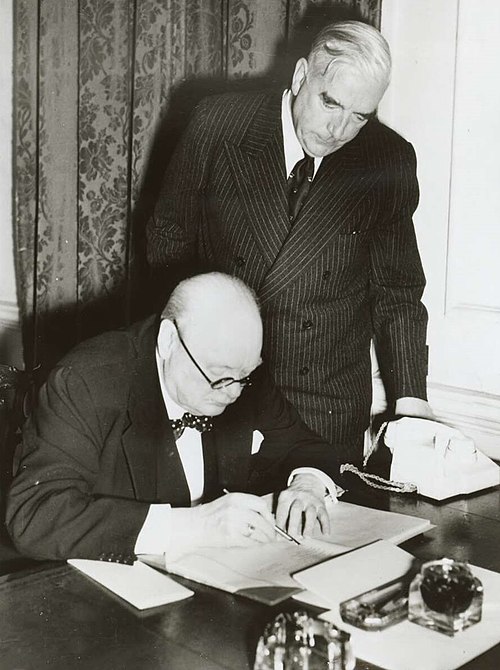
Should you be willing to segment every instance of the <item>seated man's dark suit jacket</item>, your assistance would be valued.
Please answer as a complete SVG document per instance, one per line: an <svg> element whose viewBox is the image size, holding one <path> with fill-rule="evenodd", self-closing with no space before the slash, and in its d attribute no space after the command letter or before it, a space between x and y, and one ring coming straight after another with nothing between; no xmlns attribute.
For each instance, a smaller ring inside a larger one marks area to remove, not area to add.
<svg viewBox="0 0 500 670"><path fill-rule="evenodd" d="M174 506L190 506L189 492L160 390L155 355L158 320L151 318L126 330L107 333L81 344L61 361L40 391L38 406L25 426L20 464L8 497L7 525L13 541L20 551L35 558L62 559L73 557L131 562L134 558L133 549L151 503L170 503ZM261 493L285 486L288 474L298 465L316 466L334 477L338 471L332 447L307 429L290 405L259 368L253 375L253 384L219 417L214 418L214 428L202 437L205 465L205 502L220 495L223 489ZM251 455L253 430L261 430L265 439L258 454Z"/></svg>

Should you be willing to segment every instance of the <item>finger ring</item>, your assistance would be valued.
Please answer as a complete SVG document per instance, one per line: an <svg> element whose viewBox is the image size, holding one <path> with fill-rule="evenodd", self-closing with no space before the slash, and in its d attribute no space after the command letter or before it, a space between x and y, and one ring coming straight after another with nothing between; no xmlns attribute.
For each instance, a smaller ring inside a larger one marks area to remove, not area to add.
<svg viewBox="0 0 500 670"><path fill-rule="evenodd" d="M255 526L249 523L247 526L246 532L244 534L245 537L250 537L255 529Z"/></svg>

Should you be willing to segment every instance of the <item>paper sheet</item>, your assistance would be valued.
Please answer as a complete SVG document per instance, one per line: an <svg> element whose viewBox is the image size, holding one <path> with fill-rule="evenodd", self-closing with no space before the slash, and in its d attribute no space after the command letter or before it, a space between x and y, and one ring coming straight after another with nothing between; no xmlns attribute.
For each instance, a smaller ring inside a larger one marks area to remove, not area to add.
<svg viewBox="0 0 500 670"><path fill-rule="evenodd" d="M367 632L344 623L337 610L326 613L320 617L332 622L351 633L353 648L357 657L389 670L455 670L500 642L500 574L470 565L472 572L483 582L484 594L482 620L464 631L452 637L427 629L409 621L404 621L381 632Z"/></svg>
<svg viewBox="0 0 500 670"><path fill-rule="evenodd" d="M294 577L310 590L295 596L300 600L333 608L319 617L331 622L350 633L355 656L389 670L454 670L500 642L500 574L471 565L472 572L483 582L484 594L482 620L468 629L451 637L425 628L406 620L379 632L363 631L344 622L340 616L338 606L340 602L405 574L412 565L412 556L399 548L384 542L377 542L306 570Z"/></svg>
<svg viewBox="0 0 500 670"><path fill-rule="evenodd" d="M167 576L138 561L131 565L82 559L69 559L68 563L140 610L161 605L180 600L193 595L192 591L179 584Z"/></svg>
<svg viewBox="0 0 500 670"><path fill-rule="evenodd" d="M419 517L415 517L393 512L378 510L340 501L336 505L332 505L329 510L332 533L329 539L337 543L354 548L379 540L389 540L395 544L399 544L433 527L429 521Z"/></svg>
<svg viewBox="0 0 500 670"><path fill-rule="evenodd" d="M336 607L343 601L390 581L407 573L415 563L414 557L409 553L387 541L382 540L317 565L294 574L295 580L310 592L319 596L322 604L331 607Z"/></svg>
<svg viewBox="0 0 500 670"><path fill-rule="evenodd" d="M344 546L313 539L302 540L300 545L280 539L272 543L255 545L251 547L224 549L206 549L191 553L172 563L167 564L166 569L176 574L234 593L243 589L274 586L297 588L297 584L289 574L305 567L349 550Z"/></svg>
<svg viewBox="0 0 500 670"><path fill-rule="evenodd" d="M396 513L376 510L343 502L328 505L332 531L329 537L302 539L300 547L280 538L274 542L242 548L207 548L193 552L165 565L162 557L146 556L140 558L147 563L189 579L233 593L238 593L272 605L300 590L300 586L290 575L295 572L370 542L381 539L400 542L422 532L432 526L427 520ZM278 593L270 592L273 587L283 589ZM271 506L273 496L266 496Z"/></svg>

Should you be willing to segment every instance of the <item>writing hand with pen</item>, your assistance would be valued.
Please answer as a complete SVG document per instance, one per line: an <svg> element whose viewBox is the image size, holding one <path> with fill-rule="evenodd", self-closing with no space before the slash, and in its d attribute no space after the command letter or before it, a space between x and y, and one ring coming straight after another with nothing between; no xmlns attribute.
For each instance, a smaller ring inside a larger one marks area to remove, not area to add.
<svg viewBox="0 0 500 670"><path fill-rule="evenodd" d="M262 519L272 524L275 533L296 544L301 544L297 538L310 536L319 528L322 534L328 534L330 530L330 525L325 503L325 493L323 484L312 474L298 474L293 479L289 487L279 494L276 510L275 522L265 505L258 504L255 508L255 500L263 502L260 498L246 494L236 494L238 498L232 498L235 504L246 505L251 503L253 511L261 518L252 517L246 521L247 525L242 532L243 537L248 538L255 542L265 542L275 538L269 536L270 529L268 524L263 528ZM231 495L228 490L224 489L225 495Z"/></svg>
<svg viewBox="0 0 500 670"><path fill-rule="evenodd" d="M279 494L275 516L271 513L267 501L255 495L245 493L225 491L223 495L214 501L189 508L176 508L170 520L171 537L175 538L168 549L170 560L201 547L241 547L274 541L278 534L292 543L300 544L300 538L309 536L319 527L322 533L329 533L329 521L325 506L324 485L313 475L301 473L296 475L289 486Z"/></svg>

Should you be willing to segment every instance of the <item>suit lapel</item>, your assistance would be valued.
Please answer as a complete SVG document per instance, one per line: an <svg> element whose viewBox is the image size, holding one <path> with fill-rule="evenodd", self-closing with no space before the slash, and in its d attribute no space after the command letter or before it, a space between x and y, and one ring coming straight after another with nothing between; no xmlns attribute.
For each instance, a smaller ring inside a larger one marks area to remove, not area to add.
<svg viewBox="0 0 500 670"><path fill-rule="evenodd" d="M309 266L330 242L333 238L344 230L350 214L378 179L380 175L375 171L371 172L359 167L364 165L364 161L360 159L360 150L354 141L338 152L326 157L322 162L318 173L313 182L309 195L275 261L267 275L259 292L259 296L263 304L271 300Z"/></svg>
<svg viewBox="0 0 500 670"><path fill-rule="evenodd" d="M250 394L245 390L236 403L229 406L221 416L213 418L214 430L203 435L203 442L211 451L211 455L214 460L211 468L215 468L217 474L216 495L224 488L233 491L246 491L250 464L252 437L252 426L250 418L249 403L251 403ZM207 486L208 480L206 479L206 486L205 495L210 492Z"/></svg>
<svg viewBox="0 0 500 670"><path fill-rule="evenodd" d="M169 502L173 504L185 504L189 499L189 492L162 396L158 378L155 355L156 336L157 328L152 328L138 344L139 349L133 377L134 381L129 400L128 414L130 423L122 438L122 444L137 499L152 502Z"/></svg>
<svg viewBox="0 0 500 670"><path fill-rule="evenodd" d="M291 230L289 226L283 141L281 125L281 96L270 96L257 108L253 119L240 143L226 142L225 148L242 204L246 211L248 222L260 251L267 273L258 293L263 304L269 301L296 279L343 229L350 214L379 177L379 171L367 171L368 149L363 130L357 138L338 151L323 160L308 197Z"/></svg>
<svg viewBox="0 0 500 670"><path fill-rule="evenodd" d="M265 264L270 267L279 253L289 231L287 212L286 180L281 123L281 96L274 96L267 99L257 110L252 122L240 144L226 143L225 148L242 204L246 211L248 221L260 250Z"/></svg>

